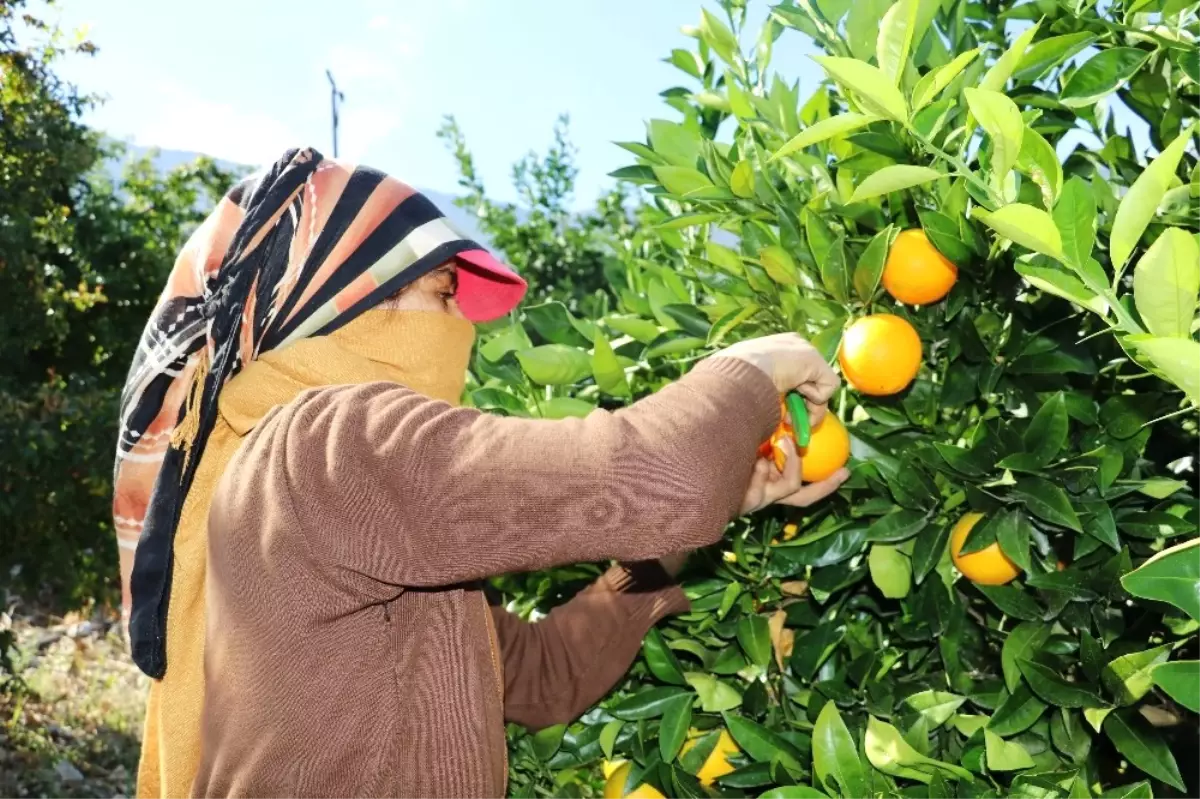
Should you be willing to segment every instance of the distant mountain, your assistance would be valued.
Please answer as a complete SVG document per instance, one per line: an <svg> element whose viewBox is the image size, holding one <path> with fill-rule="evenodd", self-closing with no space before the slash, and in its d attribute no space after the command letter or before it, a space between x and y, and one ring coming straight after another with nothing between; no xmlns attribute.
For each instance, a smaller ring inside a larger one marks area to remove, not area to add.
<svg viewBox="0 0 1200 799"><path fill-rule="evenodd" d="M158 171L167 172L193 161L203 154L194 152L162 149L157 150L125 143L126 153L124 159L112 159L105 166L110 177L118 181L125 163L146 156L151 156L152 162ZM455 227L468 237L486 246L489 242L484 234L480 231L476 218L469 212L454 204L455 196L444 192L425 189L418 189L427 197L437 205ZM244 173L250 172L257 167L237 164L219 159L213 159L223 169Z"/></svg>

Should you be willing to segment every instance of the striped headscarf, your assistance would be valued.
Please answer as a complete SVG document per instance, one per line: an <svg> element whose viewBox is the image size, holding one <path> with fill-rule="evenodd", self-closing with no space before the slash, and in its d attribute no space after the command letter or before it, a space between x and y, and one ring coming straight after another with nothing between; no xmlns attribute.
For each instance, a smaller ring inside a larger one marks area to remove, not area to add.
<svg viewBox="0 0 1200 799"><path fill-rule="evenodd" d="M236 185L221 201L184 247L142 336L122 394L114 480L114 522L121 552L123 604L128 616L133 659L146 674L159 679L165 672L165 641L175 533L186 497L216 418L220 390L249 360L304 338L328 334L445 262L459 262L459 306L470 320L483 321L505 315L520 301L526 283L453 227L435 205L420 193L381 172L326 159L313 149L291 150L264 173Z"/></svg>

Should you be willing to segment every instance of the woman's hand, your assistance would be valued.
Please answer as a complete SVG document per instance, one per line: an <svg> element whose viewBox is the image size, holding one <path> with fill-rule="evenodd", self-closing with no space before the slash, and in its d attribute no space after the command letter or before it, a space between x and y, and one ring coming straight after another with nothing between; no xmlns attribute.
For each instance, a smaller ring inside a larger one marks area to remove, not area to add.
<svg viewBox="0 0 1200 799"><path fill-rule="evenodd" d="M793 390L804 396L812 425L818 424L825 411L825 407L840 384L839 378L817 350L807 341L795 333L786 333L745 340L734 344L714 354L713 358L728 357L740 359L756 367L770 377L781 395Z"/></svg>
<svg viewBox="0 0 1200 799"><path fill-rule="evenodd" d="M806 507L833 493L849 476L849 470L842 468L824 480L803 485L801 474L801 458L792 439L785 437L781 443L786 456L783 472L778 471L769 459L760 459L756 462L751 479L742 503L741 514L748 514L775 503L793 506Z"/></svg>

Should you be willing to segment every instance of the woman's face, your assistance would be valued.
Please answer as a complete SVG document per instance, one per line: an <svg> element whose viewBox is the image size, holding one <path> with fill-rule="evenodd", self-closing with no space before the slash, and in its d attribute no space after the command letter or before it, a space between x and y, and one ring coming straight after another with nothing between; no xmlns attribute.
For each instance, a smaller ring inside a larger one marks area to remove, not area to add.
<svg viewBox="0 0 1200 799"><path fill-rule="evenodd" d="M455 299L458 285L456 264L446 263L411 284L398 294L385 300L379 307L403 311L429 311L446 313L463 319L463 315Z"/></svg>

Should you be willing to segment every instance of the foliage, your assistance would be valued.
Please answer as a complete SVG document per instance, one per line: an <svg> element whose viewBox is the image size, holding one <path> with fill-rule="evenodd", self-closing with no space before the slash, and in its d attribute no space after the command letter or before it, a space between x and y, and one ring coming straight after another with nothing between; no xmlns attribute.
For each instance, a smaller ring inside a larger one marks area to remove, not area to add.
<svg viewBox="0 0 1200 799"><path fill-rule="evenodd" d="M0 463L0 522L6 530L0 545L0 569L12 591L29 600L45 599L63 609L116 596L117 561L110 521L112 452L118 396L134 348L179 247L213 200L230 185L231 177L204 159L161 177L146 160L129 164L119 187L102 175L103 160L120 157L120 148L105 142L78 121L89 100L54 75L54 62L66 51L63 36L30 16L24 22L38 41L23 45L15 34L15 16L22 3L0 2L0 276L0 289L6 300L0 343L0 444L7 456ZM85 54L94 49L83 41L72 46Z"/></svg>
<svg viewBox="0 0 1200 799"><path fill-rule="evenodd" d="M916 383L897 397L871 398L844 389L833 403L853 438L853 475L834 499L803 513L774 512L734 523L723 546L695 557L686 586L693 609L654 630L622 689L577 723L529 737L513 731L513 791L588 796L599 783L587 767L601 757L633 760L634 776L672 795L877 796L1098 796L1196 791L1194 758L1175 758L1195 746L1194 688L1197 622L1144 589L1133 566L1196 532L1195 307L1196 154L1189 142L1196 109L1194 4L1143 2L1113 5L803 1L776 7L747 54L743 4L728 2L723 18L705 11L692 48L674 50L669 58L694 84L663 92L678 119L650 121L646 141L622 144L638 161L615 175L642 185L649 200L614 250L624 270L607 270L618 303L600 319L544 303L487 336L474 363L474 404L498 412L551 418L618 406L676 379L703 354L735 338L793 329L809 336L832 361L847 323L874 310L900 314L919 330L926 356ZM917 226L960 270L947 300L924 308L900 307L879 290L884 258L897 231ZM947 548L950 527L968 510L985 514L963 545L966 553L997 543L1023 572L1008 586L976 586L955 573ZM769 69L771 50L790 27L816 40L829 81L807 97ZM500 582L517 607L543 609L564 594L558 574ZM707 790L694 778L724 728L741 747L737 770ZM1159 155L1142 160L1117 122L1144 119ZM1145 569L1195 569L1195 542ZM707 733L683 755L678 730L690 726Z"/></svg>

